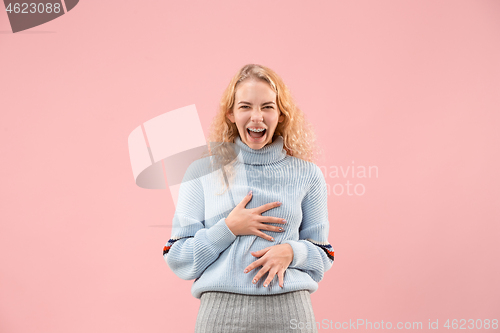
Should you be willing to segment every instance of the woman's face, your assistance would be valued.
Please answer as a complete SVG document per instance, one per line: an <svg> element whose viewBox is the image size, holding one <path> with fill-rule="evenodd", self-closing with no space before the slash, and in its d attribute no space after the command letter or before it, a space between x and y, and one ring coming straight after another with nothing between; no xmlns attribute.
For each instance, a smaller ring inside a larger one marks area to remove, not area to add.
<svg viewBox="0 0 500 333"><path fill-rule="evenodd" d="M236 124L241 140L251 148L257 150L272 142L273 135L278 123L284 121L284 116L280 114L276 101L276 95L268 83L262 80L248 79L238 84L235 94L235 102L233 108L228 112L227 117L231 122ZM253 132L249 129L260 129L260 132Z"/></svg>

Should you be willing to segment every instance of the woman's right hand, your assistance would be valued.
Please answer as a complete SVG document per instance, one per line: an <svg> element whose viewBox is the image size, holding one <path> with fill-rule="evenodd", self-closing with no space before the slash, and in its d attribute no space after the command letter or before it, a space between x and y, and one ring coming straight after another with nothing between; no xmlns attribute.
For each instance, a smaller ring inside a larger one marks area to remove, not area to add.
<svg viewBox="0 0 500 333"><path fill-rule="evenodd" d="M259 230L265 230L278 232L282 232L284 229L280 227L271 226L264 223L278 223L285 224L286 222L284 219L275 217L260 215L265 211L280 206L280 202L269 203L256 208L250 209L245 208L248 203L251 200L252 194L251 191L231 212L226 219L226 224L231 231L235 236L242 235L256 235L270 241L274 241L274 238Z"/></svg>

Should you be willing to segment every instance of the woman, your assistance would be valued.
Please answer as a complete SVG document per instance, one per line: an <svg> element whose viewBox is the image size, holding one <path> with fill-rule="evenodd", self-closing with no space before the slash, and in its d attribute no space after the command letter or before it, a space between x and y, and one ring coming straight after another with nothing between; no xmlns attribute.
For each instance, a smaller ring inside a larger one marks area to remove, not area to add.
<svg viewBox="0 0 500 333"><path fill-rule="evenodd" d="M244 66L233 78L222 97L220 109L211 126L210 143L220 143L211 149L210 156L193 162L186 172L180 190L170 239L164 247L163 256L169 267L182 279L195 279L191 291L194 297L201 299L195 332L318 332L309 294L318 289L318 283L333 263L334 252L327 239L329 231L326 183L319 167L311 162L313 133L308 129L301 111L294 104L289 91L279 76L267 67L252 64ZM221 181L227 185L223 193L215 192Z"/></svg>

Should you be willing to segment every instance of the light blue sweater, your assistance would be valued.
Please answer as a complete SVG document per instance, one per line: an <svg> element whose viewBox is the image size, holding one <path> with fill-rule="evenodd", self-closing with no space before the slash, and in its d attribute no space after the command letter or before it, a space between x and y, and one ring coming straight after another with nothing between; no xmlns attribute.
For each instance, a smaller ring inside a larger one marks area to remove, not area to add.
<svg viewBox="0 0 500 333"><path fill-rule="evenodd" d="M237 162L235 167L236 175L230 185L230 190L221 195L223 188L220 178L223 171L209 172L208 157L197 160L188 167L179 190L178 201L173 221L171 237L164 247L163 256L170 269L179 277L186 280L195 279L191 289L192 295L199 299L204 291L221 291L252 295L270 295L299 290L308 290L312 293L318 289L318 283L333 263L334 251L327 239L329 229L326 182L320 169L313 163L287 155L283 147L283 137L275 136L274 141L259 150L251 149L237 137L234 146L238 154ZM282 205L264 212L260 215L283 218L288 222L284 224L270 223L266 224L284 227L284 232L261 231L275 238L274 242L252 235L235 236L227 226L225 220L234 207L247 195L251 189L254 195L245 208L255 208L268 203L280 201ZM282 243L289 243L293 250L293 260L284 273L284 288L279 287L277 274L267 287L262 287L268 273L263 275L256 285L252 281L262 265L245 274L244 269L259 258L252 256L251 252Z"/></svg>

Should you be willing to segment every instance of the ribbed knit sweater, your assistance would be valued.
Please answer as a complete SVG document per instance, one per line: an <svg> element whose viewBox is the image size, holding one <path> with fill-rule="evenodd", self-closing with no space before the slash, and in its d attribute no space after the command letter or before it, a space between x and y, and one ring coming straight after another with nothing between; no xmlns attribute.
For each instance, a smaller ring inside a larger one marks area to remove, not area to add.
<svg viewBox="0 0 500 333"><path fill-rule="evenodd" d="M237 136L234 145L238 154L234 178L230 184L229 190L220 195L223 189L221 183L222 169L209 173L209 157L197 160L188 167L181 185L170 238L163 249L163 256L170 269L179 277L186 280L195 279L191 289L192 296L199 298L204 291L221 291L252 295L269 295L301 290L315 292L326 271L332 267L335 252L327 240L329 229L326 182L320 169L316 164L285 154L282 136L275 136L273 142L258 150L251 149ZM224 221L232 210L251 190L254 194L245 208L255 208L271 202L282 202L281 206L265 211L261 215L286 219L286 224L266 223L270 225L284 227L284 232L261 230L274 238L273 242L254 235L234 235ZM243 269L260 258L252 256L251 252L282 243L289 243L293 250L293 260L284 273L284 288L279 287L277 274L267 287L262 286L269 273L264 274L256 285L251 282L262 265L245 274Z"/></svg>

